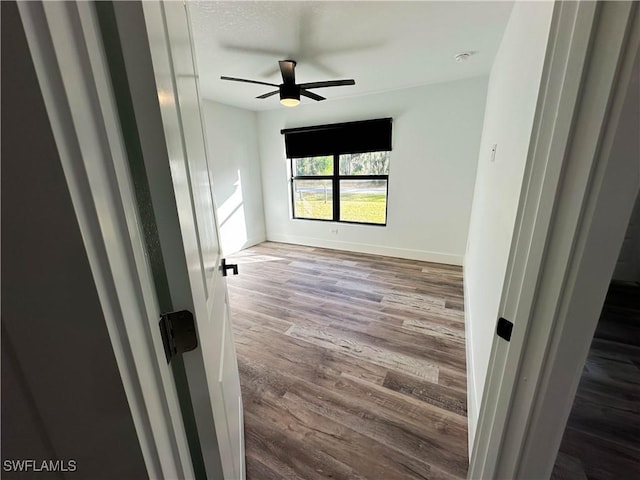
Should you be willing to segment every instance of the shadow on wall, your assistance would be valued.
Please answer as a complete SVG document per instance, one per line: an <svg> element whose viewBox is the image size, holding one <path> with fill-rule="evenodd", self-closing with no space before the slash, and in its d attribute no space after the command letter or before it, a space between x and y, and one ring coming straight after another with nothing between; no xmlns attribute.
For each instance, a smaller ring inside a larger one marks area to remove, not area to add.
<svg viewBox="0 0 640 480"><path fill-rule="evenodd" d="M242 180L239 168L237 171L237 178L233 183L233 189L229 196L217 208L220 232L222 249L225 255L239 251L245 246L248 239L247 228L245 216L242 188Z"/></svg>

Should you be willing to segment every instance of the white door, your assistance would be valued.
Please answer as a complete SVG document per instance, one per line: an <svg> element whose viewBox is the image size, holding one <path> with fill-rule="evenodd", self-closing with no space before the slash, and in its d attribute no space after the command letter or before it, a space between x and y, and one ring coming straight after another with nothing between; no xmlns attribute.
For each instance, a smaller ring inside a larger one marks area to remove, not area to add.
<svg viewBox="0 0 640 480"><path fill-rule="evenodd" d="M225 479L241 479L245 477L244 462L243 412L238 369L229 314L227 289L222 270L219 239L197 80L197 73L191 39L190 24L186 7L182 2L142 2L171 172L171 179L182 239L182 251L175 253L179 260L186 261L186 279L185 283L168 281L175 310L191 310L195 317L199 348L183 354L186 374L203 458L208 478L217 478L221 467ZM173 262L165 250L165 263Z"/></svg>

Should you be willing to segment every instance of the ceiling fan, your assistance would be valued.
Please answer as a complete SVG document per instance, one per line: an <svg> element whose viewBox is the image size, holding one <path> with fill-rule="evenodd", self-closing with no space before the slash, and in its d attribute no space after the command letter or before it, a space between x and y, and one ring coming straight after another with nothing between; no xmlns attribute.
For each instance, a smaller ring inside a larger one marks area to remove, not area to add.
<svg viewBox="0 0 640 480"><path fill-rule="evenodd" d="M354 79L324 81L296 84L295 79L295 70L296 62L293 60L282 60L278 62L283 81L281 85L265 82L238 78L225 76L221 76L221 80L226 80L257 84L277 87L278 89L255 98L263 99L279 93L280 95L280 104L287 106L295 106L299 104L301 95L317 101L325 100L326 98L309 91L310 89L350 85L355 85Z"/></svg>

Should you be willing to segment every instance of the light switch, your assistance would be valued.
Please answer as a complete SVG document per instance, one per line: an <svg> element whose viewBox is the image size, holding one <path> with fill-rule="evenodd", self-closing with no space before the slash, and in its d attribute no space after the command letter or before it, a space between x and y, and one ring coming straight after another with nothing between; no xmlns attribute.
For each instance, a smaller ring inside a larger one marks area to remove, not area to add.
<svg viewBox="0 0 640 480"><path fill-rule="evenodd" d="M497 144L493 144L491 149L491 153L490 160L491 162L495 162L495 158L497 146Z"/></svg>

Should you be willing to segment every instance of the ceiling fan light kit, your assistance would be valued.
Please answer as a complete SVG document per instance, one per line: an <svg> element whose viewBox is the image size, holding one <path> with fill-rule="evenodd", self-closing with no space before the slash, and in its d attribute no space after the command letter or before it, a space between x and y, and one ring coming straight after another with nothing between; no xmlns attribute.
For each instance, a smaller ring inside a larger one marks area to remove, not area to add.
<svg viewBox="0 0 640 480"><path fill-rule="evenodd" d="M238 78L225 76L221 76L221 80L225 80L257 84L277 87L278 89L264 94L257 97L259 99L264 99L279 93L280 97L280 103L285 106L290 107L297 106L300 102L300 97L303 96L318 101L327 99L308 90L311 89L351 85L355 85L354 79L324 81L296 84L295 79L295 70L296 62L293 60L280 60L279 65L283 81L281 85L265 82Z"/></svg>
<svg viewBox="0 0 640 480"><path fill-rule="evenodd" d="M284 106L290 107L294 107L300 104L300 87L296 85L288 84L282 84L279 89L280 97L280 103Z"/></svg>
<svg viewBox="0 0 640 480"><path fill-rule="evenodd" d="M300 104L300 100L295 98L281 98L280 102L283 106L290 107L294 107Z"/></svg>

